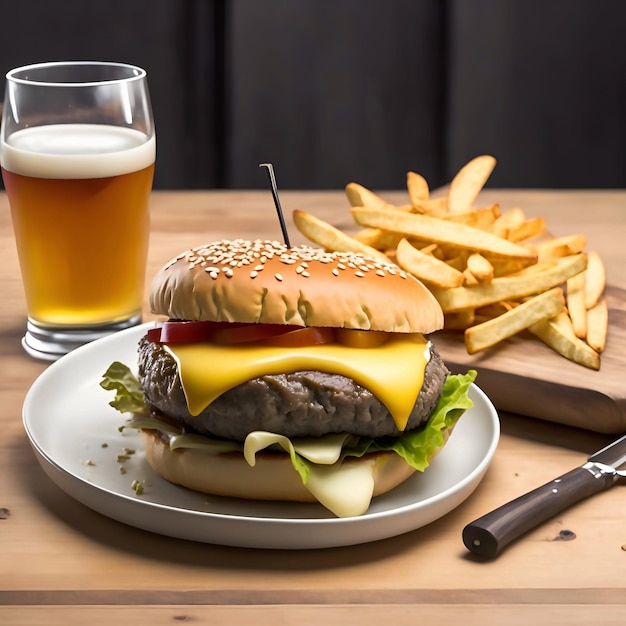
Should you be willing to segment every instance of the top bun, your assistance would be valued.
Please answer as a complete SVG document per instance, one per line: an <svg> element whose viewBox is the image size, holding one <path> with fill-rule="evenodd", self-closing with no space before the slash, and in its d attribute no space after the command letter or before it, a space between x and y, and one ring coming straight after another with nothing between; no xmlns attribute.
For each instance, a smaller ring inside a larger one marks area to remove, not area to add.
<svg viewBox="0 0 626 626"><path fill-rule="evenodd" d="M263 240L235 240L210 243L184 252L167 264L153 279L150 302L152 312L181 320L278 324L331 327L406 333L430 333L443 328L443 314L440 306L434 297L422 283L395 265L354 253L330 252L306 246L289 247L279 242Z"/></svg>

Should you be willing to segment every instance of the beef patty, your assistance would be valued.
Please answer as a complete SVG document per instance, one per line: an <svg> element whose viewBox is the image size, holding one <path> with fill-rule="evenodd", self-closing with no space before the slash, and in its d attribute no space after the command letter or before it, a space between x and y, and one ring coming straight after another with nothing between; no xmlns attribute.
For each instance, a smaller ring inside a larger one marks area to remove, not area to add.
<svg viewBox="0 0 626 626"><path fill-rule="evenodd" d="M287 374L267 375L247 381L225 392L197 416L191 416L188 411L175 360L160 344L148 341L145 336L139 343L138 373L148 408L182 421L191 432L242 442L251 431L262 430L282 434L288 437L319 436L329 433L347 433L371 437L396 436L400 434L388 410L371 392L351 379L340 375L313 371L303 371ZM431 357L425 372L424 384L409 418L406 430L413 430L424 424L437 403L448 371L436 349L431 345ZM219 369L219 362L206 365Z"/></svg>

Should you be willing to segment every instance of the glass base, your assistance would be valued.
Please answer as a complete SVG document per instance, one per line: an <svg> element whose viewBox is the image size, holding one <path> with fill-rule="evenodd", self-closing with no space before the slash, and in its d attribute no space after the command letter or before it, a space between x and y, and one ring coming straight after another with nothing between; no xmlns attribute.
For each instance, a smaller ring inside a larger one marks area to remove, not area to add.
<svg viewBox="0 0 626 626"><path fill-rule="evenodd" d="M120 322L79 328L74 330L58 328L54 329L37 326L34 322L28 321L26 333L22 339L23 349L31 356L40 360L53 361L81 346L121 330L141 324L141 316L138 315Z"/></svg>

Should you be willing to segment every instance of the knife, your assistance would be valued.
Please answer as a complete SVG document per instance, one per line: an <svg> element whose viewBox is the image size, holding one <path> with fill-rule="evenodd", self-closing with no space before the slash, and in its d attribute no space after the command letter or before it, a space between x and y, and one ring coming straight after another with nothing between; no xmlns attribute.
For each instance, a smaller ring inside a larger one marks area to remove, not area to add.
<svg viewBox="0 0 626 626"><path fill-rule="evenodd" d="M468 524L463 530L462 536L465 546L473 553L487 557L496 557L504 547L527 531L537 526L559 512L585 498L613 486L619 478L626 476L626 471L619 471L620 466L626 462L626 434L612 443L591 455L585 464L572 470L548 483L500 507Z"/></svg>

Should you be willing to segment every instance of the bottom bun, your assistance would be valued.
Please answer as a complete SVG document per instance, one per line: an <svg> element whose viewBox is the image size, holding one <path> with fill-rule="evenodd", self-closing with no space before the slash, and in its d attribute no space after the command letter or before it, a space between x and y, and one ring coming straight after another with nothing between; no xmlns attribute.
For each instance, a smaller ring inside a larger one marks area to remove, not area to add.
<svg viewBox="0 0 626 626"><path fill-rule="evenodd" d="M191 448L171 450L166 440L156 430L142 430L147 460L156 473L168 481L207 494L248 499L300 502L313 502L318 501L302 483L299 476L292 467L289 455L277 453L259 453L256 457L256 465L251 467L240 452L231 452L215 455ZM374 483L373 497L385 493L402 483L416 471L395 453L386 451L369 454L359 458L350 456L342 462L347 465L358 464L370 464Z"/></svg>

